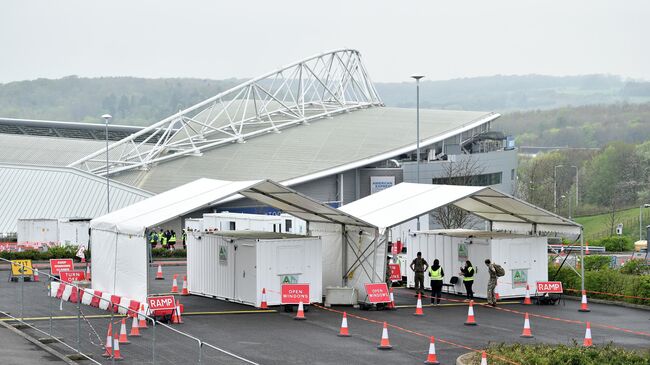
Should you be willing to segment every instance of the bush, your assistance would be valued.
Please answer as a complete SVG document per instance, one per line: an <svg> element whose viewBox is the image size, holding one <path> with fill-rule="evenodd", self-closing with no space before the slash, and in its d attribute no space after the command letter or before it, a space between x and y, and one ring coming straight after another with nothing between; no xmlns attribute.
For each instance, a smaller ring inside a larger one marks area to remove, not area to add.
<svg viewBox="0 0 650 365"><path fill-rule="evenodd" d="M650 351L638 352L617 347L610 343L604 346L582 347L574 341L572 345L524 344L492 344L487 350L490 365L510 364L494 356L499 356L509 360L524 364L549 365L562 365L569 364L592 365L610 364L621 365L647 365L650 361ZM472 360L472 364L480 364L480 355L477 353Z"/></svg>
<svg viewBox="0 0 650 365"><path fill-rule="evenodd" d="M616 294L640 298L627 298L613 295L592 293L589 294L590 297L610 300L621 301L638 304L650 305L650 300L639 299L642 298L650 298L650 275L631 275L612 269L601 269L603 270L585 271L585 289L592 292ZM562 281L564 287L567 294L578 295L581 282L579 277L574 271L569 268L562 268L557 275L554 280ZM549 266L549 278L553 278L553 276L557 270L554 266ZM571 291L566 289L573 289L576 291Z"/></svg>
<svg viewBox="0 0 650 365"><path fill-rule="evenodd" d="M634 245L632 241L629 237L621 236L612 236L603 239L599 241L592 241L590 245L597 246L604 246L607 252L614 252L631 251L634 249Z"/></svg>
<svg viewBox="0 0 650 365"><path fill-rule="evenodd" d="M585 256L584 259L585 270L599 270L606 269L610 268L611 256L595 255L597 256Z"/></svg>
<svg viewBox="0 0 650 365"><path fill-rule="evenodd" d="M0 257L9 260L26 259L30 259L34 261L46 261L52 259L58 259L71 258L77 261L81 260L75 255L79 246L58 246L56 247L52 247L47 251L43 252L35 250L29 250L21 252L12 252L6 251L0 252ZM152 251L153 258L186 258L186 250L183 249L169 250L161 248L157 248ZM86 259L91 259L90 250L86 250Z"/></svg>
<svg viewBox="0 0 650 365"><path fill-rule="evenodd" d="M159 257L168 258L182 258L186 257L186 250L182 249L168 250L169 249L159 248L154 248L152 251L152 256L155 258Z"/></svg>
<svg viewBox="0 0 650 365"><path fill-rule="evenodd" d="M626 262L623 265L620 269L620 272L626 274L637 275L648 274L650 269L648 265L646 264L644 259L634 259Z"/></svg>

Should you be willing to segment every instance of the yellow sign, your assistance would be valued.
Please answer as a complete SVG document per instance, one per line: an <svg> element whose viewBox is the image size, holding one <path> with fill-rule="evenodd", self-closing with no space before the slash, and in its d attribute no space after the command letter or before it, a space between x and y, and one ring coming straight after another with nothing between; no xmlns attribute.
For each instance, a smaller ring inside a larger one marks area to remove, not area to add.
<svg viewBox="0 0 650 365"><path fill-rule="evenodd" d="M12 276L18 276L22 275L29 276L33 275L32 264L31 260L12 260L12 267L11 265L12 272Z"/></svg>

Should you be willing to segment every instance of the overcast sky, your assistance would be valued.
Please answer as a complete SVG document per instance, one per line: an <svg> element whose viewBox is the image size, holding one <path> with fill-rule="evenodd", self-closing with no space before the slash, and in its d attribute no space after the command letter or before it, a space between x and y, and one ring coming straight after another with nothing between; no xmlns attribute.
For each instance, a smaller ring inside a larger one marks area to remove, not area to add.
<svg viewBox="0 0 650 365"><path fill-rule="evenodd" d="M218 79L253 77L310 55L337 48L355 48L361 51L367 68L375 81L405 81L412 72L424 73L428 79L443 79L500 74L530 74L567 75L600 73L615 74L633 78L650 79L650 0L601 0L538 1L516 0L441 1L437 0L412 1L306 0L287 1L277 0L154 0L110 0L103 1L77 0L1 0L0 5L0 82L40 78L57 78L68 75L89 76L190 77Z"/></svg>

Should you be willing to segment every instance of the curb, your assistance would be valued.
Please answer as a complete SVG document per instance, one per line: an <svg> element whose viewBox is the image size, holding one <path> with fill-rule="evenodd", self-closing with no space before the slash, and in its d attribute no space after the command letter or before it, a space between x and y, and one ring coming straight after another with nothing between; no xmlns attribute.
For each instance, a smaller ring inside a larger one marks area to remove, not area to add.
<svg viewBox="0 0 650 365"><path fill-rule="evenodd" d="M650 306L648 306L632 303L617 301L595 298L588 298L588 302L591 302L599 304L604 304L617 306L635 309L650 311ZM562 298L566 300L577 301L581 301L581 297L571 296L566 295Z"/></svg>
<svg viewBox="0 0 650 365"><path fill-rule="evenodd" d="M457 358L455 363L457 364L455 365L472 365L473 363L471 362L472 358L476 353L474 352L470 352L462 355Z"/></svg>
<svg viewBox="0 0 650 365"><path fill-rule="evenodd" d="M46 345L30 335L18 329L13 326L3 322L4 321L0 321L0 325L8 329L13 332L17 335L22 337L38 347L44 351L54 356L64 362L70 365L79 365L78 363L70 359L56 350L51 347Z"/></svg>

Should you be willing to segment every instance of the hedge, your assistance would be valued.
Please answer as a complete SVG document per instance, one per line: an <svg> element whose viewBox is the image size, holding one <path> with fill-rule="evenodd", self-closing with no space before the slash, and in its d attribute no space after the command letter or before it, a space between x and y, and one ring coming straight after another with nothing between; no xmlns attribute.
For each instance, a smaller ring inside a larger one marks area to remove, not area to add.
<svg viewBox="0 0 650 365"><path fill-rule="evenodd" d="M645 298L650 298L650 274L642 275L626 274L614 269L607 268L598 270L585 270L585 289L589 291ZM573 294L578 295L578 292L566 291L566 289L580 289L581 285L580 277L571 269L563 267L554 279L553 276L558 268L551 265L549 268L549 279L562 281L563 285L567 294ZM646 300L637 298L627 298L605 294L589 293L589 297L596 298L628 302L637 304L650 305L650 300Z"/></svg>
<svg viewBox="0 0 650 365"><path fill-rule="evenodd" d="M59 247L53 247L44 252L33 250L29 250L21 252L14 252L6 251L0 252L0 257L8 260L25 259L30 259L34 261L46 261L50 259L56 259L71 258L80 261L80 259L76 256L77 246L63 246ZM186 257L186 250L182 249L177 249L172 251L160 248L157 248L152 251L153 258L182 258ZM89 249L86 253L86 259L90 258L90 252Z"/></svg>
<svg viewBox="0 0 650 365"><path fill-rule="evenodd" d="M489 365L503 365L511 363L499 359L494 355L523 364L546 365L564 365L568 364L593 365L646 365L650 363L650 352L629 350L609 344L601 346L584 347L574 341L571 345L525 344L492 344L487 350ZM470 364L480 364L480 354L476 353Z"/></svg>
<svg viewBox="0 0 650 365"><path fill-rule="evenodd" d="M598 240L591 241L588 243L592 246L604 246L607 252L611 252L634 251L634 245L632 241L629 237L623 236L611 236Z"/></svg>

